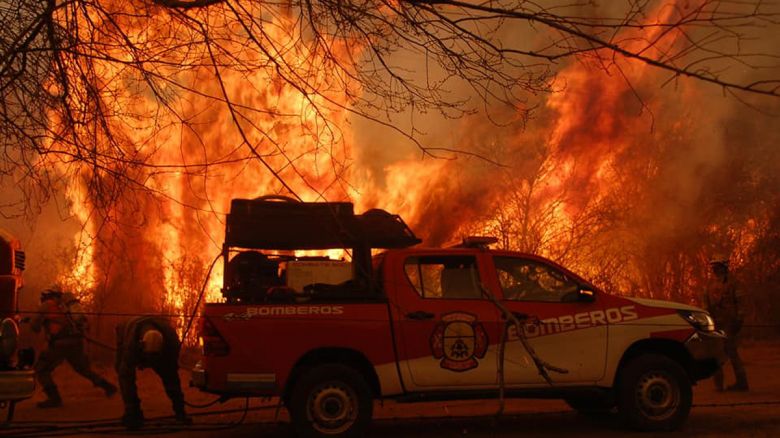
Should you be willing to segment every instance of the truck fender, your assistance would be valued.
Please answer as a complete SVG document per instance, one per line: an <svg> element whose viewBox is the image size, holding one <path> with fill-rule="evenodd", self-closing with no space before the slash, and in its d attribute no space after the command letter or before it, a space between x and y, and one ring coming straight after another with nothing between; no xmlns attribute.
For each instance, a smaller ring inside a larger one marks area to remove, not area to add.
<svg viewBox="0 0 780 438"><path fill-rule="evenodd" d="M662 355L668 357L678 363L687 373L691 381L695 381L693 374L693 359L683 344L675 340L658 338L650 338L636 341L627 348L620 360L617 367L613 382L613 386L617 384L620 380L620 374L628 362L634 358L642 354L651 353Z"/></svg>
<svg viewBox="0 0 780 438"><path fill-rule="evenodd" d="M330 363L335 363L350 367L361 373L369 384L373 393L374 397L381 397L381 387L378 376L373 365L364 354L356 350L352 349L336 347L324 347L308 351L298 359L292 368L285 384L282 396L286 404L298 378L309 369L319 365Z"/></svg>

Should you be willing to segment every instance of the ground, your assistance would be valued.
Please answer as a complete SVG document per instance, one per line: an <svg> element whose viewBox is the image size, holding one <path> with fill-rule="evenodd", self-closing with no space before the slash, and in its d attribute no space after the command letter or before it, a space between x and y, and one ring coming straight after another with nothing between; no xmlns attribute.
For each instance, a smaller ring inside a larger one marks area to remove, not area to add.
<svg viewBox="0 0 780 438"><path fill-rule="evenodd" d="M233 400L204 409L189 408L195 425L186 428L172 424L170 405L156 376L150 371L142 371L139 376L139 390L148 424L141 432L126 432L116 423L122 412L122 402L118 395L108 399L65 365L55 371L55 379L59 383L65 405L59 409L41 410L34 406L44 395L39 391L34 398L18 405L12 426L0 430L0 436L68 436L165 435L203 437L281 437L291 435L284 408L279 413L279 422L275 421L275 400L251 399L245 416L245 399ZM416 404L376 403L373 437L562 437L566 436L621 437L630 435L609 419L594 421L572 412L563 402L554 400L512 400L507 402L506 415L496 422L494 415L498 407L497 401L443 402ZM780 342L748 342L741 348L750 379L751 391L747 393L716 393L711 381L700 382L694 389L694 407L683 429L674 433L658 434L665 437L702 436L732 436L769 437L780 436L780 376L776 371L780 365ZM189 403L205 403L215 398L191 388L184 388ZM112 382L117 379L109 367L102 371ZM186 385L189 379L188 372L182 371L182 378ZM734 378L727 365L727 383ZM642 438L656 435L634 433Z"/></svg>

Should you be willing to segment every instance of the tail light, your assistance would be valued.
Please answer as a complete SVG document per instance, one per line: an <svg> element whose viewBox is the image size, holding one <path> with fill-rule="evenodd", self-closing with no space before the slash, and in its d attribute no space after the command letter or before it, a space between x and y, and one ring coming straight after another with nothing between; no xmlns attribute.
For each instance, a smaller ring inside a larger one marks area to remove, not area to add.
<svg viewBox="0 0 780 438"><path fill-rule="evenodd" d="M203 320L200 333L199 342L204 356L225 356L229 354L230 349L229 345L217 330L213 323L206 317Z"/></svg>

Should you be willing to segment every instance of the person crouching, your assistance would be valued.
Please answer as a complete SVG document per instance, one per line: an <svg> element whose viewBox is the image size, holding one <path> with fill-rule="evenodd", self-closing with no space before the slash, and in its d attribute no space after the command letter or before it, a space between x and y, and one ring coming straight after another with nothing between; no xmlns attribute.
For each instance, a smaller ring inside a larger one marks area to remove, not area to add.
<svg viewBox="0 0 780 438"><path fill-rule="evenodd" d="M171 401L177 423L190 424L191 420L187 417L184 407L184 399L178 372L178 360L181 344L175 331L167 321L161 318L152 316L141 316L121 323L116 327L117 339L116 369L124 406L124 414L122 418L122 424L129 429L142 428L144 420L136 385L136 369L152 368L161 379L167 395Z"/></svg>

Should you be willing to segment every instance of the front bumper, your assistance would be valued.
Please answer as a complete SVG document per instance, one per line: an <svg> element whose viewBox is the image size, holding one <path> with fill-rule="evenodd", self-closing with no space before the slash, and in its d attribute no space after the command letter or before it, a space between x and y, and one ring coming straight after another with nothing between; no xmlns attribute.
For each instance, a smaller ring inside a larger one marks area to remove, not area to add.
<svg viewBox="0 0 780 438"><path fill-rule="evenodd" d="M33 395L35 388L34 370L8 370L6 371L0 371L0 401L17 401L29 398Z"/></svg>
<svg viewBox="0 0 780 438"><path fill-rule="evenodd" d="M686 341L685 345L693 361L692 366L692 376L695 380L699 380L707 378L711 376L719 369L726 359L725 348L726 336L722 331L708 332L703 332L697 331Z"/></svg>
<svg viewBox="0 0 780 438"><path fill-rule="evenodd" d="M198 362L191 372L190 387L194 387L206 392L217 394L228 397L245 396L269 396L278 395L278 390L276 382L276 375L272 373L224 373L224 379L215 379L213 374L209 374L206 370L202 362Z"/></svg>

